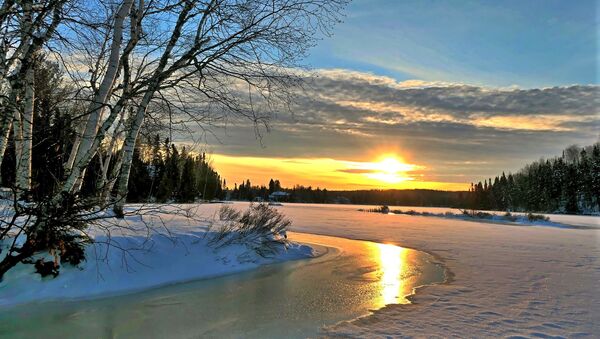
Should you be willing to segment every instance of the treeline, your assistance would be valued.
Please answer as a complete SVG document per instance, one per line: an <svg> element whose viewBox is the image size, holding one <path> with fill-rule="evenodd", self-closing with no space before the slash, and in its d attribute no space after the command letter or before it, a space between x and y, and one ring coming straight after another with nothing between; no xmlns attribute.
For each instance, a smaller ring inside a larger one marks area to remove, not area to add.
<svg viewBox="0 0 600 339"><path fill-rule="evenodd" d="M279 191L283 191L279 180L270 179L268 186L262 185L257 185L253 186L248 178L246 181L241 183L240 185L234 184L234 188L229 192L228 197L230 199L236 200L257 201L255 200L268 201L269 199L269 195L273 193Z"/></svg>
<svg viewBox="0 0 600 339"><path fill-rule="evenodd" d="M185 146L180 150L166 138L162 143L159 135L155 135L154 139L143 142L138 141L134 150L131 172L128 189L127 202L192 202L200 198L206 200L223 198L223 188L226 183L211 166L205 153L199 154L188 151Z"/></svg>
<svg viewBox="0 0 600 339"><path fill-rule="evenodd" d="M249 179L239 185L235 184L233 189L229 191L226 197L233 200L258 201L276 201L306 203L335 203L333 196L327 189L313 188L309 186L308 187L297 185L292 188L285 188L281 187L280 181L276 179L270 179L268 186L264 185L252 185ZM284 192L287 195L278 195L276 194ZM276 195L272 196L274 192Z"/></svg>
<svg viewBox="0 0 600 339"><path fill-rule="evenodd" d="M591 213L600 211L600 142L590 146L584 147L571 146L563 151L561 156L550 159L536 161L526 166L515 174L502 175L472 185L467 207L477 209L521 211L556 213Z"/></svg>
<svg viewBox="0 0 600 339"><path fill-rule="evenodd" d="M340 199L345 199L353 204L376 205L416 206L437 207L461 207L468 196L468 192L464 191L447 191L423 189L407 189L401 190L389 189L387 190L367 190L345 191L333 191L332 194Z"/></svg>
<svg viewBox="0 0 600 339"><path fill-rule="evenodd" d="M446 191L419 189L401 190L390 189L386 190L365 190L343 191L322 189L318 187L296 185L291 188L282 188L279 180L270 179L269 185L251 185L249 180L239 185L236 184L227 197L233 200L245 200L249 201L262 200L266 201L272 200L301 203L330 203L376 205L430 206L435 207L464 207L470 192L465 191ZM288 196L278 196L273 198L269 196L275 192L285 192Z"/></svg>
<svg viewBox="0 0 600 339"><path fill-rule="evenodd" d="M31 140L31 167L30 186L26 193L31 201L43 201L56 192L66 174L64 165L68 158L67 149L71 148L76 134L77 124L72 117L82 113L76 105L63 105L71 88L64 82L64 73L57 63L47 61L41 55L34 73L35 99ZM161 142L159 134L153 137L139 138L134 149L127 195L127 202L191 202L199 198L210 199L223 197L223 183L217 172L211 167L205 154L192 153L184 147L179 149L167 139ZM79 196L85 198L116 193L116 176L110 179L108 174L116 172L121 155L106 143L100 146L100 151L92 159L79 185ZM16 186L18 160L16 143L20 142L11 128L0 170L1 186L12 188Z"/></svg>

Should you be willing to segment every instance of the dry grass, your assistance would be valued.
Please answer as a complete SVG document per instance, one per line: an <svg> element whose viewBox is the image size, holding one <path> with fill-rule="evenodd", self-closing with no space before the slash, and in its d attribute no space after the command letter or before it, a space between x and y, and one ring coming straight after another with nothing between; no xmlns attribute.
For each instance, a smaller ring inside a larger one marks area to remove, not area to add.
<svg viewBox="0 0 600 339"><path fill-rule="evenodd" d="M213 222L210 226L209 232L211 235L210 244L218 248L234 244L241 244L248 247L259 255L265 257L276 254L279 250L287 247L288 243L286 230L292 222L275 209L270 207L266 204L253 204L246 210L242 212L236 210L228 206L224 206L220 209L217 222Z"/></svg>

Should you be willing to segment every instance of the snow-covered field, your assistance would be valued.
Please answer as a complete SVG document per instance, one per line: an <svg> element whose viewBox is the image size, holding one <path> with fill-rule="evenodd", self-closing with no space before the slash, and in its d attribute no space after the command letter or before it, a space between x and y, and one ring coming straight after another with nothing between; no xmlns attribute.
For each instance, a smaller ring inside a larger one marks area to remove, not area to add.
<svg viewBox="0 0 600 339"><path fill-rule="evenodd" d="M551 227L506 225L420 216L392 215L358 212L355 206L326 206L286 204L281 210L295 222L292 230L392 243L429 252L443 260L454 277L450 283L425 287L412 298L413 305L390 305L364 318L328 327L325 333L330 336L381 338L393 336L430 337L485 337L540 338L563 337L600 337L600 229L567 229ZM562 216L561 222L600 227L600 217Z"/></svg>
<svg viewBox="0 0 600 339"><path fill-rule="evenodd" d="M206 231L208 222L191 221L183 215L162 213L155 216L147 216L143 219L139 216L128 217L123 221L109 220L127 228L111 226L111 238L107 239L106 232L91 232L97 242L86 249L87 260L78 267L62 265L59 276L43 278L36 274L33 265L20 264L6 274L0 285L0 307L35 301L41 301L55 299L90 298L130 292L173 283L218 276L249 270L265 264L286 260L300 259L312 256L313 252L310 247L298 244L292 244L286 249L282 249L278 255L268 258L261 257L243 245L232 245L217 249L208 245L210 236ZM200 215L203 219L210 220L214 215L214 211ZM110 246L106 245L110 239Z"/></svg>
<svg viewBox="0 0 600 339"><path fill-rule="evenodd" d="M432 253L445 263L453 277L449 283L424 287L413 296L411 305L389 305L363 318L343 322L323 329L326 336L358 337L510 337L515 338L600 337L600 217L561 216L559 221L550 214L550 221L587 227L583 229L566 229L547 224L543 226L499 224L429 216L389 215L357 211L364 206L285 204L277 208L293 221L292 230L296 231L391 243ZM173 216L164 220L170 231L178 236L175 244L172 237L157 234L151 237L152 250L140 258L143 264L128 260L130 266L122 265L122 255L117 252L109 257L110 266L88 259L81 273L73 269L62 272L58 279L42 282L38 279L26 288L22 283L31 277L31 267L10 273L0 287L0 304L9 304L47 297L60 298L99 295L149 287L172 282L219 275L249 269L270 261L251 256L244 247L234 247L218 251L207 248L203 234L205 228L190 224L183 218ZM296 246L277 260L305 257L311 253L309 248ZM203 205L198 208L206 217L213 214L220 205ZM136 238L124 233L122 241L142 241L145 237ZM249 203L237 203L230 205L242 210Z"/></svg>

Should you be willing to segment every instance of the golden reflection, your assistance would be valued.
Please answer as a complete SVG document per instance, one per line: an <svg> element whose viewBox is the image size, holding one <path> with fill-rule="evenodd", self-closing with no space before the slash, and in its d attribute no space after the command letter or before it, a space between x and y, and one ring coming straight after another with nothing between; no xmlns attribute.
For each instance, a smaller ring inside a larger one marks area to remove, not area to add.
<svg viewBox="0 0 600 339"><path fill-rule="evenodd" d="M406 286L405 281L406 270L409 270L407 257L408 251L404 248L389 244L375 244L377 250L379 255L380 272L381 300L382 306L393 303L407 303L405 296L411 293L409 286Z"/></svg>

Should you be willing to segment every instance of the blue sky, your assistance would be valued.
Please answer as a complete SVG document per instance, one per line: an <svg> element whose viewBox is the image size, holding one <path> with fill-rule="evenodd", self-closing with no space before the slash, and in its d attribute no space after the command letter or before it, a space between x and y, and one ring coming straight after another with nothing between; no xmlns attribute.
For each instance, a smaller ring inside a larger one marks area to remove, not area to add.
<svg viewBox="0 0 600 339"><path fill-rule="evenodd" d="M307 63L315 68L344 68L390 76L400 81L410 79L456 82L488 86L508 86L515 85L525 88L578 84L595 84L598 80L598 1L579 0L573 1L539 0L535 1L518 1L512 0L494 1L384 0L355 0L349 6L343 23L335 27L333 37L322 40L308 58Z"/></svg>

